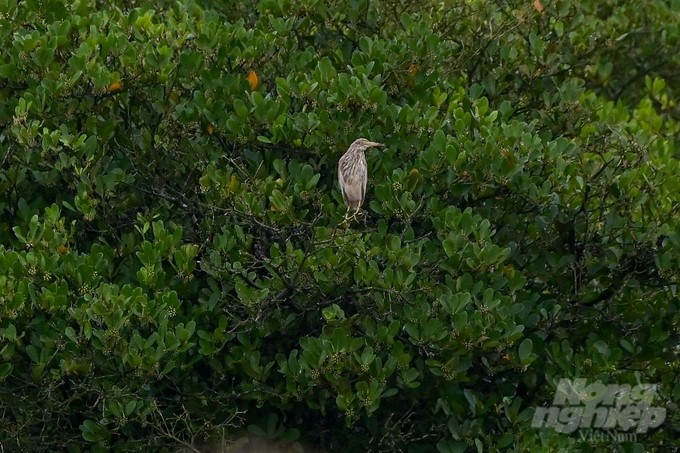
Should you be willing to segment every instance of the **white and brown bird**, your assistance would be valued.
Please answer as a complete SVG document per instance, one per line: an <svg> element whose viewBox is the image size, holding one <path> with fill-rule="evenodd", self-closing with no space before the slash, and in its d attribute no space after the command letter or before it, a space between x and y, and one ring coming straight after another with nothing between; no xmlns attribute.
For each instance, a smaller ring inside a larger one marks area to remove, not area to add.
<svg viewBox="0 0 680 453"><path fill-rule="evenodd" d="M368 177L368 171L365 153L366 150L373 147L381 147L385 145L370 141L364 138L359 138L353 142L343 156L339 159L338 166L338 177L340 189L349 214L350 210L354 210L354 217L358 213L360 208L364 202Z"/></svg>

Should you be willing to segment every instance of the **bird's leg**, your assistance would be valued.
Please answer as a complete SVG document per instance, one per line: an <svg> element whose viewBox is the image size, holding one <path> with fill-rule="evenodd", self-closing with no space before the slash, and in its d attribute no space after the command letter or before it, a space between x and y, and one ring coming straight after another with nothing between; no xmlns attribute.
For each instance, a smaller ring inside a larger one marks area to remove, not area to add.
<svg viewBox="0 0 680 453"><path fill-rule="evenodd" d="M356 218L362 215L360 207L356 208L350 215L351 208L348 207L342 223L340 224L342 225L347 229L351 223L353 221L358 219Z"/></svg>
<svg viewBox="0 0 680 453"><path fill-rule="evenodd" d="M340 224L346 228L350 227L349 226L350 220L350 215L349 217L350 212L350 208L348 207L345 214L342 223Z"/></svg>

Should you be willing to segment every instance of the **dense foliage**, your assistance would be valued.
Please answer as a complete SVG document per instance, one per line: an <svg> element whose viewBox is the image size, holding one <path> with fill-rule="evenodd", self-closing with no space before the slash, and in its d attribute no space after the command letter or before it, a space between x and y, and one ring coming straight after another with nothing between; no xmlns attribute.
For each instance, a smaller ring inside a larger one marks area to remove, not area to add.
<svg viewBox="0 0 680 453"><path fill-rule="evenodd" d="M233 439L246 430L284 444L296 443L330 451L549 451L612 447L529 425L535 408L551 403L559 378L583 378L621 384L656 383L667 418L663 426L613 447L627 451L669 451L680 446L679 310L680 234L678 213L680 107L680 0L637 2L620 0L395 1L121 2L0 0L0 445L6 450L96 451L187 447L209 440ZM364 216L345 230L340 226L345 210L335 180L336 159L359 136L386 143L387 149L369 153L370 182Z"/></svg>

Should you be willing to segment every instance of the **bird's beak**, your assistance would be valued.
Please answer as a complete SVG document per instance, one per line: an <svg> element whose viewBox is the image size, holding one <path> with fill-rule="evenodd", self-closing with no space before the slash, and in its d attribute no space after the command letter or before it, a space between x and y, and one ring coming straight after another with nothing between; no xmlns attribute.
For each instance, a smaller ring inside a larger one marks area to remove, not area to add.
<svg viewBox="0 0 680 453"><path fill-rule="evenodd" d="M369 142L367 143L368 147L384 147L385 145L381 143L375 142Z"/></svg>

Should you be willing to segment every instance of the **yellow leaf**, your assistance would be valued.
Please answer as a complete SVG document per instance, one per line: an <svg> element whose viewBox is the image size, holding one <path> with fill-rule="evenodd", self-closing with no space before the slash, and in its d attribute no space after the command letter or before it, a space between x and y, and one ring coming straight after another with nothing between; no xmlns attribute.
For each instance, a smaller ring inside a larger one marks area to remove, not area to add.
<svg viewBox="0 0 680 453"><path fill-rule="evenodd" d="M61 255L63 255L67 253L68 251L68 247L64 245L59 245L57 248L57 252Z"/></svg>
<svg viewBox="0 0 680 453"><path fill-rule="evenodd" d="M208 134L211 135L215 132L216 128L212 124L208 124L207 129Z"/></svg>
<svg viewBox="0 0 680 453"><path fill-rule="evenodd" d="M235 192L238 189L239 185L239 181L237 176L236 175L232 175L228 184L229 189L231 192Z"/></svg>
<svg viewBox="0 0 680 453"><path fill-rule="evenodd" d="M418 169L414 168L410 170L410 171L407 178L407 188L412 192L418 187L420 179L420 173Z"/></svg>
<svg viewBox="0 0 680 453"><path fill-rule="evenodd" d="M111 83L107 89L108 92L110 93L114 93L119 91L122 90L123 87L121 82L120 81L116 81L116 82Z"/></svg>
<svg viewBox="0 0 680 453"><path fill-rule="evenodd" d="M259 77L255 71L253 70L248 71L247 79L250 86L251 90L256 90L259 85Z"/></svg>

